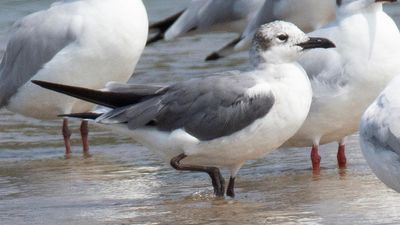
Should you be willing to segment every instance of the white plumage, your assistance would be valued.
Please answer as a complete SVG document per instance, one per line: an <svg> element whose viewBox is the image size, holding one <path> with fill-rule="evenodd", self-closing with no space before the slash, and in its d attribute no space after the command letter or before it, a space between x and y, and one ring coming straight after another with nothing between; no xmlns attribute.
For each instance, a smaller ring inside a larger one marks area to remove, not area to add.
<svg viewBox="0 0 400 225"><path fill-rule="evenodd" d="M345 137L357 131L361 115L392 78L400 72L398 61L400 57L400 36L396 24L383 10L382 1L378 2L374 0L350 0L343 1L343 5L338 8L337 15L337 21L309 34L320 36L331 39L337 44L337 48L325 51L313 50L303 55L299 61L309 75L313 89L313 101L308 117L299 131L282 146L285 147L302 147L313 146L312 158L314 168L319 169L318 145L337 141L339 145L339 167L345 167L344 148Z"/></svg>
<svg viewBox="0 0 400 225"><path fill-rule="evenodd" d="M141 0L80 0L78 1L62 1L55 3L48 9L31 14L16 22L12 30L8 44L0 68L0 106L4 106L12 111L23 115L40 119L56 119L57 115L91 110L94 105L42 89L28 82L33 79L38 79L91 88L100 88L110 81L126 82L131 76L144 48L148 31L148 20L145 8Z"/></svg>

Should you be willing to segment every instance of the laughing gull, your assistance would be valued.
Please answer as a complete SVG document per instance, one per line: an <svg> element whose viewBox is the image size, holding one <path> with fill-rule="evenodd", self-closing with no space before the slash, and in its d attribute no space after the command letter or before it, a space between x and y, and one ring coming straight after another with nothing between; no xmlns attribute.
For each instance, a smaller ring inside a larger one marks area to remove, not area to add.
<svg viewBox="0 0 400 225"><path fill-rule="evenodd" d="M364 114L361 120L360 131L360 143L363 154L372 170L381 181L391 188L400 193L400 88L400 78L398 75L386 88L379 96L369 107Z"/></svg>
<svg viewBox="0 0 400 225"><path fill-rule="evenodd" d="M333 142L339 142L337 158L339 168L346 168L345 145L345 137L357 131L362 114L395 75L400 74L400 69L398 65L400 57L400 38L399 31L394 22L382 9L385 2L393 2L393 0L338 0L337 20L333 23L310 34L328 38L337 44L337 48L324 51L313 50L303 55L300 59L300 63L304 68L310 78L313 89L313 100L309 115L302 127L294 136L285 143L283 147L312 147L311 156L313 169L318 171L320 167L320 157L318 151L318 145Z"/></svg>
<svg viewBox="0 0 400 225"><path fill-rule="evenodd" d="M156 34L152 36L148 39L148 44L164 39L168 41L176 38L190 31L190 32L223 31L241 32L245 27L248 21L252 19L256 13L257 9L262 5L265 0L192 0L187 9L171 16L163 20L150 25L150 30L155 30Z"/></svg>
<svg viewBox="0 0 400 225"><path fill-rule="evenodd" d="M224 180L219 171L219 167L225 167L230 170L231 176L227 192L228 196L234 197L234 181L237 173L246 160L256 159L271 152L294 134L306 118L311 103L312 93L308 77L304 71L295 61L305 49L334 47L333 43L326 39L308 37L294 25L286 22L279 21L262 26L256 33L250 55L252 70L229 72L200 79L196 79L163 86L139 85L113 85L108 87L109 91L99 91L38 81L33 81L38 85L94 103L113 108L105 114L76 114L70 116L95 119L97 123L109 124L113 129L128 135L170 161L172 167L178 170L200 171L208 173L212 180L214 191L217 196L225 196Z"/></svg>
<svg viewBox="0 0 400 225"><path fill-rule="evenodd" d="M100 88L110 81L126 82L132 74L145 45L148 29L148 22L146 10L141 0L79 0L77 1L62 1L54 3L49 9L31 14L21 19L14 24L6 50L0 65L0 108L5 107L11 111L30 117L41 119L56 119L58 114L70 113L91 110L93 105L73 98L47 91L32 84L30 79L41 79L55 82L92 88ZM66 149L66 154L70 154L70 132L68 128L68 120L64 118L62 130ZM81 126L81 130L84 152L88 153L87 121L83 121Z"/></svg>
<svg viewBox="0 0 400 225"><path fill-rule="evenodd" d="M249 48L256 29L263 24L277 20L283 20L291 22L298 26L302 30L306 32L310 32L320 27L335 18L335 0L323 0L325 1L317 0L266 0L262 7L258 11L256 15L248 24L239 38L235 39L219 50L210 54L206 59L206 61L219 59L236 52L244 50Z"/></svg>

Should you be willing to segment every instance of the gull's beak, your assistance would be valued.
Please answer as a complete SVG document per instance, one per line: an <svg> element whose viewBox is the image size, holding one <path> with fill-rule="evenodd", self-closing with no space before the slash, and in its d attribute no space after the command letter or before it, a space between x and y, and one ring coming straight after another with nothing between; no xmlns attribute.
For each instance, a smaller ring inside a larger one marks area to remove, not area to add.
<svg viewBox="0 0 400 225"><path fill-rule="evenodd" d="M327 39L323 38L311 38L307 41L299 44L296 44L304 49L302 50L317 48L334 48L336 47L334 43L331 41Z"/></svg>

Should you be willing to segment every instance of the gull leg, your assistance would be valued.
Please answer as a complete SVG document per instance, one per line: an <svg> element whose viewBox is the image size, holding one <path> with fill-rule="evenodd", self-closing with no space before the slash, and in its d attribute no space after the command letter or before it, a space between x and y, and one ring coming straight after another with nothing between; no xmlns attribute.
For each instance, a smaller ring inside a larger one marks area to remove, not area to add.
<svg viewBox="0 0 400 225"><path fill-rule="evenodd" d="M235 177L230 177L230 179L227 190L227 196L229 196L233 198L235 197L234 187L235 181Z"/></svg>
<svg viewBox="0 0 400 225"><path fill-rule="evenodd" d="M318 146L317 144L313 144L311 152L311 158L313 171L319 171L320 169L320 164L321 158L318 152Z"/></svg>
<svg viewBox="0 0 400 225"><path fill-rule="evenodd" d="M89 156L89 148L88 135L89 131L88 126L88 121L83 120L81 123L80 130L82 141L83 149L83 153L85 156Z"/></svg>
<svg viewBox="0 0 400 225"><path fill-rule="evenodd" d="M345 153L345 145L343 140L339 142L337 156L338 165L339 169L345 169L346 167L347 161Z"/></svg>
<svg viewBox="0 0 400 225"><path fill-rule="evenodd" d="M242 162L240 163L235 165L230 168L231 170L230 178L227 190L226 191L227 196L233 198L235 197L235 193L234 189L235 185L235 181L237 174L239 170L242 166L244 162Z"/></svg>
<svg viewBox="0 0 400 225"><path fill-rule="evenodd" d="M64 138L65 149L65 153L66 157L69 157L71 153L71 146L70 141L71 133L68 127L68 119L65 118L63 119L62 134Z"/></svg>
<svg viewBox="0 0 400 225"><path fill-rule="evenodd" d="M171 159L170 163L173 168L177 170L189 171L193 171L204 172L208 173L212 181L212 184L214 188L214 192L217 197L223 197L225 192L224 183L225 182L218 168L216 167L197 166L195 165L184 165L179 162L188 156L184 154L181 154Z"/></svg>

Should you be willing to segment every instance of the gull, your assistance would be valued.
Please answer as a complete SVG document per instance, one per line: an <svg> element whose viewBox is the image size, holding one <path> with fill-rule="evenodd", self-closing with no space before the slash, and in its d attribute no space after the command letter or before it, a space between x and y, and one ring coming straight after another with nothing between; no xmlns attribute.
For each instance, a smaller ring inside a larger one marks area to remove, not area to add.
<svg viewBox="0 0 400 225"><path fill-rule="evenodd" d="M399 31L394 22L382 9L385 2L395 2L391 0L338 0L337 17L335 22L309 34L328 38L336 43L337 48L324 51L309 51L302 56L299 61L306 71L310 78L313 91L313 100L309 115L300 130L281 147L312 147L311 155L312 165L315 171L320 170L320 157L318 151L318 145L337 141L339 147L337 157L339 168L346 168L345 145L345 138L358 130L360 118L362 114L395 75L400 74L400 68L398 64L400 57L400 40Z"/></svg>
<svg viewBox="0 0 400 225"><path fill-rule="evenodd" d="M291 22L298 26L302 30L306 32L310 32L324 25L335 18L335 0L323 0L325 1L317 0L265 0L265 2L245 28L240 36L229 43L219 50L207 56L206 61L215 60L225 57L236 52L244 50L249 48L256 29L261 25L276 20L283 20Z"/></svg>
<svg viewBox="0 0 400 225"><path fill-rule="evenodd" d="M381 181L391 188L400 193L400 122L400 98L400 77L396 76L389 84L373 103L368 108L362 116L360 128L360 143L363 154L372 170Z"/></svg>
<svg viewBox="0 0 400 225"><path fill-rule="evenodd" d="M16 22L12 29L5 53L0 65L0 108L4 107L13 112L39 119L56 119L58 114L63 114L84 111L92 109L93 105L70 97L47 91L34 85L29 81L33 79L40 79L91 88L100 88L110 81L126 82L132 74L142 52L147 38L148 26L147 12L141 0L79 0L77 1L62 1L53 3L49 9L30 14ZM64 118L62 131L67 155L71 153L70 139L71 133L68 128L68 120ZM87 154L89 149L88 140L88 121L83 121L81 125L81 132L84 153Z"/></svg>
<svg viewBox="0 0 400 225"><path fill-rule="evenodd" d="M33 81L37 85L104 106L112 108L109 112L102 114L73 114L68 116L90 119L102 124L108 125L113 129L128 135L138 142L170 161L171 166L178 170L199 171L208 173L212 180L214 191L217 196L225 196L224 180L219 171L219 167L229 168L231 175L227 191L228 196L234 197L234 182L237 173L245 161L258 158L271 152L294 134L301 125L306 117L311 103L312 93L308 77L304 71L295 61L304 50L321 47L326 48L334 47L333 43L326 39L308 37L293 24L280 21L263 25L256 33L250 53L251 70L243 71L229 72L167 85L110 84L102 91L62 85L40 81Z"/></svg>
<svg viewBox="0 0 400 225"><path fill-rule="evenodd" d="M156 34L148 39L148 44L164 39L168 41L172 40L189 32L193 33L194 30L196 33L212 31L222 31L241 32L249 21L254 17L258 8L262 5L265 0L192 0L186 9L163 20L150 25L150 30L156 30Z"/></svg>

